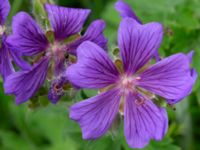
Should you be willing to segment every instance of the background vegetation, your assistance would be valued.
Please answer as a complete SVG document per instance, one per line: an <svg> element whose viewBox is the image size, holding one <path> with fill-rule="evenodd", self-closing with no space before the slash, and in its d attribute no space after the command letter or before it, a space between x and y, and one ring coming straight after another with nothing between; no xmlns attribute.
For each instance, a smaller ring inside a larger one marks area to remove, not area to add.
<svg viewBox="0 0 200 150"><path fill-rule="evenodd" d="M68 97L64 97L65 101L60 102L56 105L41 105L33 109L30 108L30 103L28 102L19 106L15 106L14 97L5 95L1 83L0 90L0 149L3 150L128 150L130 149L125 141L123 133L123 124L113 128L111 131L102 138L94 141L83 141L81 137L81 132L78 124L70 120L68 116L68 109L72 102ZM126 0L132 7L144 23L152 21L157 21L162 23L165 28L165 35L164 40L159 50L162 56L167 56L181 51L185 53L189 52L191 50L195 50L193 65L200 75L200 0ZM162 141L158 142L152 141L144 150L196 150L200 149L200 81L198 80L191 95L175 106L176 110L168 107L169 119L169 130L166 137ZM92 20L100 18L105 19L107 26L105 33L107 38L109 39L109 46L110 50L117 46L117 30L120 19L117 12L114 9L115 0L57 0L56 3L63 6L71 7L90 8L92 12L86 24L86 27ZM8 25L10 25L12 16L21 11L27 11L33 15L32 2L31 0L10 0L12 8L9 16ZM83 99L96 93L96 91L80 91L76 97L76 99Z"/></svg>

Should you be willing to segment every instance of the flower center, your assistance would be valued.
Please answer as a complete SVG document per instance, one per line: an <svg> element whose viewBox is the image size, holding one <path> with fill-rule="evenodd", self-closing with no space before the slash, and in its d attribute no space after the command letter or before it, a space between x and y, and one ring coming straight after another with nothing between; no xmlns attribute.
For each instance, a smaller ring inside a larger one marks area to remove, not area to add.
<svg viewBox="0 0 200 150"><path fill-rule="evenodd" d="M137 81L141 79L140 77L136 77L132 76L123 75L120 80L119 82L119 86L121 90L121 93L122 91L123 95L126 95L130 92L135 92L136 88L135 90L135 87L137 83Z"/></svg>
<svg viewBox="0 0 200 150"><path fill-rule="evenodd" d="M62 59L60 60L64 59L65 55L63 54L65 54L64 47L62 44L56 42L52 44L51 47L51 54L59 59Z"/></svg>
<svg viewBox="0 0 200 150"><path fill-rule="evenodd" d="M55 43L50 44L47 51L45 55L51 58L51 61L48 73L48 79L51 80L55 77L52 76L60 76L63 72L64 71L68 61L68 52L65 51L65 46L64 44L57 42L53 42Z"/></svg>
<svg viewBox="0 0 200 150"><path fill-rule="evenodd" d="M132 94L136 94L137 93L137 89L136 86L139 79L140 81L141 77L138 76L134 77L136 76L131 76L123 75L120 80L118 84L118 85L121 90L122 96L120 102L119 113L122 115L124 115L124 107L125 101L127 97L128 93L129 95L131 91ZM138 99L132 99L134 100L136 105L142 105L144 103L144 99L139 97L136 98Z"/></svg>

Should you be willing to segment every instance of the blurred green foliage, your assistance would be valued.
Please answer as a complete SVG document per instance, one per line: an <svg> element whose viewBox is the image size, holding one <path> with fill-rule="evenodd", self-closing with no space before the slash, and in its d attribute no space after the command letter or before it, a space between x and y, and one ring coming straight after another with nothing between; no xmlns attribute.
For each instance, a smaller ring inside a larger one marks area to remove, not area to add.
<svg viewBox="0 0 200 150"><path fill-rule="evenodd" d="M130 149L126 143L123 133L123 122L100 139L93 141L84 141L81 137L81 131L78 125L69 119L68 114L68 109L72 102L68 96L64 97L65 101L55 105L41 106L35 109L28 109L29 102L26 103L19 106L15 105L14 98L15 97L7 96L3 93L2 83L0 89L0 149L3 150L84 150L128 150ZM191 49L195 51L193 65L200 74L200 16L200 0L124 0L129 3L141 20L145 23L152 21L157 21L163 24L165 32L164 40L159 51L163 57L180 52L188 53ZM175 106L176 110L168 107L169 121L169 130L165 138L161 142L153 141L143 150L196 150L200 149L200 126L200 81L198 80L191 95ZM114 0L58 0L54 2L60 5L69 7L90 8L92 12L86 24L87 25L94 19L102 18L106 21L107 27L105 32L106 36L109 40L109 46L110 50L117 46L117 31L120 20L118 13L114 9ZM13 15L20 11L26 11L33 15L38 12L38 9L32 9L33 2L28 0L10 0L12 7L9 17L8 24L9 26L11 24L11 20ZM85 90L79 92L75 99L80 100L94 95L97 91L91 91Z"/></svg>

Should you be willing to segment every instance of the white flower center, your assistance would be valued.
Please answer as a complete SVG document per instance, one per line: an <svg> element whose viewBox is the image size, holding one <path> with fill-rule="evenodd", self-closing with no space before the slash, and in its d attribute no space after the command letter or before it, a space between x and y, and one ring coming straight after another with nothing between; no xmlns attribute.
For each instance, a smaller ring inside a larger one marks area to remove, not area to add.
<svg viewBox="0 0 200 150"><path fill-rule="evenodd" d="M120 80L119 82L119 86L121 90L121 91L123 94L124 95L128 94L129 92L133 92L135 91L135 87L137 83L137 79L138 80L142 79L140 77L136 77L132 76L123 75Z"/></svg>

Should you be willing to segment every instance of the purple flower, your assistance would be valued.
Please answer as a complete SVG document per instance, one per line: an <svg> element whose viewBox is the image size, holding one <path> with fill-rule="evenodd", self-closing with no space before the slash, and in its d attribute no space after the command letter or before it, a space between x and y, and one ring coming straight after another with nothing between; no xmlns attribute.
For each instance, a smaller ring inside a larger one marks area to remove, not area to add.
<svg viewBox="0 0 200 150"><path fill-rule="evenodd" d="M70 54L76 54L76 49L78 45L87 40L94 42L103 48L106 48L107 42L103 34L103 31L105 27L105 23L101 20L97 20L91 24L85 34L82 36L79 34L86 19L90 12L90 10L86 9L77 9L61 7L55 5L47 4L46 3L45 8L52 28L53 34L55 40L53 42L47 39L49 32L45 33L41 27L36 22L31 16L24 12L19 13L13 17L12 27L13 33L8 37L7 41L12 49L13 49L19 53L23 56L31 56L33 65L31 68L24 70L11 74L5 82L4 86L6 94L14 94L16 97L16 103L19 104L26 101L33 96L42 85L47 77L51 84L48 96L52 103L56 103L62 94L58 91L56 87L62 88L68 81L64 75L66 68L70 63L66 57ZM73 41L68 40L72 36L76 35L77 38Z"/></svg>
<svg viewBox="0 0 200 150"><path fill-rule="evenodd" d="M0 36L1 40L0 47L0 73L5 81L6 76L10 74L14 71L11 61L11 59L9 59L9 51L6 43L5 26L5 22L7 17L10 10L10 5L8 0L0 0L0 5L1 3L0 8Z"/></svg>
<svg viewBox="0 0 200 150"><path fill-rule="evenodd" d="M122 63L122 67L116 66L111 60L104 50L92 42L85 42L79 46L77 53L78 59L77 63L70 66L66 72L68 79L74 84L82 88L89 88L102 89L103 92L93 97L73 105L70 109L70 118L78 122L82 130L84 140L85 139L95 139L105 134L110 127L118 112L124 116L124 131L127 142L133 148L141 148L148 144L150 139L161 140L166 133L168 128L168 117L165 109L153 103L156 100L152 98L156 95L163 97L168 101L168 99L181 99L188 94L192 87L191 83L188 82L192 80L190 65L190 61L187 55L179 53L166 58L150 66L149 63L152 58L159 47L162 39L163 33L162 25L158 23L154 22L142 25L132 18L126 17L121 22L118 32L118 42Z"/></svg>
<svg viewBox="0 0 200 150"><path fill-rule="evenodd" d="M19 54L18 54L10 48L6 40L7 38L7 36L5 32L6 28L5 24L8 14L10 10L10 5L8 0L0 0L0 36L1 40L0 47L0 73L2 76L5 81L5 79L6 77L14 72L14 69L12 64L12 60L14 60L17 65L21 68L26 69L30 67L29 64L26 63L21 59Z"/></svg>

